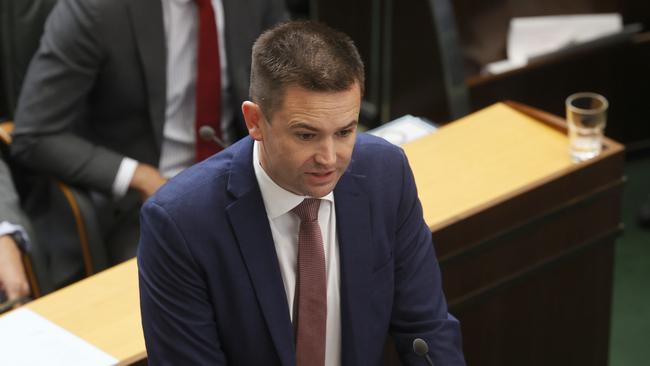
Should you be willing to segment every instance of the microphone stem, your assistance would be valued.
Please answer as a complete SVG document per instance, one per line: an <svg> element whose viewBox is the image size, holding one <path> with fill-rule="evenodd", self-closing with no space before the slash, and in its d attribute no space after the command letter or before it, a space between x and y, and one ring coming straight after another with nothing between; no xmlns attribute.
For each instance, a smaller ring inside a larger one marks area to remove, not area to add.
<svg viewBox="0 0 650 366"><path fill-rule="evenodd" d="M433 363L429 355L427 354L424 355L424 356L428 364L428 365L433 366Z"/></svg>
<svg viewBox="0 0 650 366"><path fill-rule="evenodd" d="M221 146L222 149L225 149L226 147L225 143L216 136L213 136L213 141L220 146Z"/></svg>

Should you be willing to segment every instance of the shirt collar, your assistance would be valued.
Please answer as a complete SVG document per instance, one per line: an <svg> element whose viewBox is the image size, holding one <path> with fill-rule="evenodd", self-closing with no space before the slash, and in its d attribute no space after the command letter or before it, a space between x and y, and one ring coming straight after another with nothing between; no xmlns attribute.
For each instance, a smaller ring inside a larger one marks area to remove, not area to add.
<svg viewBox="0 0 650 366"><path fill-rule="evenodd" d="M309 197L295 194L286 190L275 183L268 175L261 165L259 158L259 151L260 145L258 141L254 141L253 152L253 162L255 174L269 218L274 219L283 215L289 212L306 198L311 198ZM330 202L334 202L334 195L332 191L328 194L320 199Z"/></svg>

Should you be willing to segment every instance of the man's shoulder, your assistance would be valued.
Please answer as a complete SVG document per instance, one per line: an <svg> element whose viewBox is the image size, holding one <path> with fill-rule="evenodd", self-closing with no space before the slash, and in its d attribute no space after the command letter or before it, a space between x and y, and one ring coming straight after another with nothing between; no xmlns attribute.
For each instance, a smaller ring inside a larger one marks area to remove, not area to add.
<svg viewBox="0 0 650 366"><path fill-rule="evenodd" d="M351 162L352 167L357 169L362 168L376 168L380 170L396 166L395 164L401 166L405 158L404 152L400 147L390 143L383 139L369 134L362 133L358 134Z"/></svg>
<svg viewBox="0 0 650 366"><path fill-rule="evenodd" d="M385 223L394 223L405 193L412 194L411 175L409 164L406 156L401 147L392 144L381 138L361 133L358 138L348 171L341 180L343 184L339 190L344 191L361 192L372 204L374 214L382 216L386 219Z"/></svg>
<svg viewBox="0 0 650 366"><path fill-rule="evenodd" d="M184 206L202 202L206 198L225 193L230 167L230 161L220 156L219 158L211 159L205 161L188 168L171 179L157 191L151 199L158 205L170 208Z"/></svg>
<svg viewBox="0 0 650 366"><path fill-rule="evenodd" d="M192 210L192 207L200 207L210 205L224 205L228 203L228 183L235 166L234 160L245 158L240 154L246 154L248 145L252 145L252 143L243 139L229 148L209 158L186 169L170 180L152 197L151 201L160 206L173 210Z"/></svg>
<svg viewBox="0 0 650 366"><path fill-rule="evenodd" d="M357 139L355 147L355 152L366 152L364 153L382 151L391 154L401 154L402 149L398 146L391 143L382 138L366 133L360 133L357 135Z"/></svg>

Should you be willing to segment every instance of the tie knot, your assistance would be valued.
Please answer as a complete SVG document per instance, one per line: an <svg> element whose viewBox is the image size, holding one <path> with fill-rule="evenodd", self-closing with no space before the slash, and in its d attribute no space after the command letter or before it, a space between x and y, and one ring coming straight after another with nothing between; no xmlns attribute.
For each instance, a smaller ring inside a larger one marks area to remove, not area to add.
<svg viewBox="0 0 650 366"><path fill-rule="evenodd" d="M300 218L301 222L312 222L317 221L318 217L318 212L321 200L309 198L304 200L299 204L291 210Z"/></svg>

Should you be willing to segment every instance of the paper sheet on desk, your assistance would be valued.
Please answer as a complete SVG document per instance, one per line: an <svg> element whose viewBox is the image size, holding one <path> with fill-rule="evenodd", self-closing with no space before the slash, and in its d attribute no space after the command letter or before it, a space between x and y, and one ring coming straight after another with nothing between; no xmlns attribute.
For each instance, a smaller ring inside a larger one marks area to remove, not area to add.
<svg viewBox="0 0 650 366"><path fill-rule="evenodd" d="M92 345L30 310L23 307L0 318L0 365L24 366L109 366L118 364L118 360L105 353Z"/></svg>
<svg viewBox="0 0 650 366"><path fill-rule="evenodd" d="M405 115L376 128L368 131L368 133L385 139L395 145L402 145L437 131L437 127L422 119L411 115Z"/></svg>
<svg viewBox="0 0 650 366"><path fill-rule="evenodd" d="M531 58L551 53L570 46L590 41L619 32L623 29L622 15L614 13L607 14L565 15L513 18L510 23L507 44L507 51L508 59L486 65L486 72L496 74L516 68L525 66Z"/></svg>

